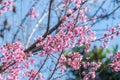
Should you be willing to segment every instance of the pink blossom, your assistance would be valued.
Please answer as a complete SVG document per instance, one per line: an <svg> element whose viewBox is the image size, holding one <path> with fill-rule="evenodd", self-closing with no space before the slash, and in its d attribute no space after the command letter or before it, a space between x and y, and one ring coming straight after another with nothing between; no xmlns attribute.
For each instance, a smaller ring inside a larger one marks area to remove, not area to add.
<svg viewBox="0 0 120 80"><path fill-rule="evenodd" d="M3 3L6 7L9 3L8 1L4 1Z"/></svg>
<svg viewBox="0 0 120 80"><path fill-rule="evenodd" d="M112 67L112 70L116 72L120 71L120 64L119 66L120 62L120 51L116 52L118 53L112 58L114 58L112 62L113 63L108 64Z"/></svg>
<svg viewBox="0 0 120 80"><path fill-rule="evenodd" d="M33 6L30 11L30 17L33 18L37 18L39 16L38 11L37 12Z"/></svg>

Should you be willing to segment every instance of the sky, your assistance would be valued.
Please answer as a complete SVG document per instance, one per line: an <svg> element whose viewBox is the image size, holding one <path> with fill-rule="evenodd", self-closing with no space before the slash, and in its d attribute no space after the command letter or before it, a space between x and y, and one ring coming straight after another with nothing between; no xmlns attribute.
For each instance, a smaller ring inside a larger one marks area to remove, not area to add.
<svg viewBox="0 0 120 80"><path fill-rule="evenodd" d="M1 37L0 40L0 45L1 45L7 42L8 43L12 41L13 36L12 36L16 31L18 29L21 22L24 18L25 16L29 11L31 7L34 3L34 1L32 0L17 0L15 3L17 13L16 11L16 13L10 12L8 12L0 16L0 29L3 28L2 24L6 17L8 20L8 22L12 29L9 31L4 31L5 35L4 41ZM35 6L36 10L38 10L40 14L39 15L36 19L32 19L29 17L28 16L23 24L24 28L24 30L21 29L21 30L18 35L17 40L21 39L23 40L19 40L23 43L23 46L25 46L27 41L29 37L28 37L35 27L35 25L40 18L44 15L43 12L47 13L48 11L48 6L45 5L48 5L49 0L40 0ZM93 26L93 30L99 29L99 30L103 29L107 29L108 28L113 27L120 23L120 19L119 21L120 15L120 8L115 14L115 19L110 19L108 20L106 19L99 22ZM38 28L37 28L35 33L34 33L32 38L31 39L31 43L28 45L31 45L38 36L38 35L42 35L45 31L47 19L46 17L41 23ZM103 0L98 0L94 6L94 1L96 0L89 0L89 5L85 5L85 6L89 6L90 7L90 11L88 15L90 16L94 14L94 12L98 9L101 4ZM104 4L103 9L105 9L105 12L102 13L108 13L113 9L119 5L117 5L110 2L113 0L108 0L105 2L105 6ZM119 50L120 48L120 37L115 38L117 39L112 40L108 46L108 48L112 49L112 46L119 45ZM54 26L57 23L58 19L57 19L54 11L52 11L52 16L51 14L52 20L51 19L52 23L51 25L50 23L50 26ZM106 32L104 31L97 31L97 34L96 34L98 38L102 36L102 33ZM56 0L56 4L55 4L53 5L57 5L57 3L61 1L62 0ZM99 45L99 42L94 42L96 43L92 43L95 45ZM43 70L44 73L42 74L46 74L47 71ZM38 62L36 62L36 69L38 68L37 65ZM46 63L49 63L50 65L50 60ZM99 12L101 13L102 11L100 10ZM51 67L55 67L53 66L51 65ZM37 58L37 56L34 57ZM46 64L46 65L50 66L47 64ZM112 15L111 18L113 17ZM48 74L50 73L49 71ZM114 8L113 6L114 4ZM58 11L57 13L59 13ZM40 61L39 59L38 61ZM98 14L99 16L99 13Z"/></svg>

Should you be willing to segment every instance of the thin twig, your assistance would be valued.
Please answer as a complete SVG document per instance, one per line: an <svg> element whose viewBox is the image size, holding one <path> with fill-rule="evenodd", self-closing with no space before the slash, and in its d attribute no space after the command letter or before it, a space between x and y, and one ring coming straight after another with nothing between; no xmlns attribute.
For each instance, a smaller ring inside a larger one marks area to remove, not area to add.
<svg viewBox="0 0 120 80"><path fill-rule="evenodd" d="M13 40L12 38L12 42L14 42L16 37L17 37L18 33L19 33L20 29L26 20L29 15L30 10L31 10L31 7L30 9L28 12L23 19L22 19L20 24L15 34L14 35ZM35 1L35 3L31 6L33 7L37 4L39 0Z"/></svg>
<svg viewBox="0 0 120 80"><path fill-rule="evenodd" d="M49 10L48 19L47 29L46 32L48 32L50 27L50 18L51 12L52 0L50 0Z"/></svg>
<svg viewBox="0 0 120 80"><path fill-rule="evenodd" d="M38 71L33 78L31 76L29 80L34 80L35 78L39 73L45 64L49 56L49 55L48 53L44 61L43 62L43 63L39 69Z"/></svg>
<svg viewBox="0 0 120 80"><path fill-rule="evenodd" d="M62 51L57 61L57 63L56 63L52 73L48 79L49 80L51 79L55 72L57 68L58 63L59 65L59 60L62 54Z"/></svg>
<svg viewBox="0 0 120 80"><path fill-rule="evenodd" d="M104 20L102 19L106 18L110 16L117 11L120 7L119 5L117 8L116 8L108 14L107 14L103 16L98 17L95 19L99 19ZM99 20L95 21L92 25L92 26L96 24L96 23L100 21Z"/></svg>
<svg viewBox="0 0 120 80"><path fill-rule="evenodd" d="M93 17L97 15L97 14L100 10L107 0L104 0L100 6L94 14Z"/></svg>

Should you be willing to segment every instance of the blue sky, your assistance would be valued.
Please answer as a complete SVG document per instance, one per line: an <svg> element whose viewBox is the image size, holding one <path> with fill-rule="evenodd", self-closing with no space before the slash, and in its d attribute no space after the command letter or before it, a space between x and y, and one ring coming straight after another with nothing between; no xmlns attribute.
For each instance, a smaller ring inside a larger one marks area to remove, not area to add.
<svg viewBox="0 0 120 80"><path fill-rule="evenodd" d="M3 28L2 24L6 17L8 20L8 22L11 27L11 30L9 31L4 31L5 35L5 39L0 38L0 45L1 45L7 42L11 42L13 37L13 35L19 27L19 26L21 22L21 21L29 11L31 7L34 3L34 1L32 0L17 0L15 3L16 8L17 12L16 14L11 12L8 12L0 16L0 29ZM29 34L31 33L35 26L35 25L39 19L43 16L43 12L47 13L48 11L48 6L45 5L48 5L49 0L40 0L35 6L36 9L39 10L39 14L38 18L34 19L32 19L29 17L28 16L23 24L24 28L25 29L20 31L17 38L20 39L18 38L22 39L21 41L23 44L23 46L27 44L26 43L28 39ZM98 30L103 29L104 29L108 28L113 27L120 23L120 19L119 21L120 16L119 13L120 13L120 9L117 11L116 11L115 15L114 15L116 19L112 19L106 20L106 19L98 23L93 26L93 30L100 29ZM35 38L39 37L38 36L38 35L42 35L45 31L47 20L47 19L46 17L37 29L31 40L31 43L29 45L33 43ZM96 11L102 2L104 0L99 0L95 5L92 3L90 3L90 5L84 5L86 6L90 6L90 9L89 16L94 14L94 11ZM103 7L105 10L106 8L106 13L108 13L113 9L119 5L114 5L112 2L111 4L111 0L107 0L107 1ZM112 46L119 45L119 48L120 50L120 44L119 44L120 40L120 37L115 38L117 39L112 40L108 46L108 48L112 49ZM50 24L52 26L53 26L57 23L57 19L54 11L52 11L52 16L51 14L52 20L50 21L55 22ZM98 38L102 36L102 33L106 32L104 31L97 31L97 34L96 34ZM48 72L43 69L42 71L43 71L45 75L50 73L48 70ZM55 6L56 4L57 6L58 1L60 2L61 0L56 0ZM46 66L49 66L50 63L50 61L49 59L47 63L49 63L49 64L46 64ZM93 44L98 45L99 45L99 42L96 42ZM41 61L38 59L36 63L37 66L38 61ZM114 16L110 16L111 19ZM34 58L38 58L36 55ZM51 67L54 67L52 64ZM35 68L38 69L38 67ZM101 10L100 13L102 12ZM92 2L92 0L90 1ZM113 4L114 6L113 8ZM43 28L40 28L41 27ZM101 35L98 35L99 34Z"/></svg>

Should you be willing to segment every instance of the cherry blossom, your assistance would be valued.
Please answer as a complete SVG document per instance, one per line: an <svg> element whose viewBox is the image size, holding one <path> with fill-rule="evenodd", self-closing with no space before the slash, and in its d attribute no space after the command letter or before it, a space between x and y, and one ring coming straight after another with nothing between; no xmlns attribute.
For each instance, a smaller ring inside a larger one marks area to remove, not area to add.
<svg viewBox="0 0 120 80"><path fill-rule="evenodd" d="M1 16L4 12L5 13L9 11L12 11L13 9L13 0L8 0L10 1L2 1L3 6L4 7L0 8L0 14Z"/></svg>
<svg viewBox="0 0 120 80"><path fill-rule="evenodd" d="M3 44L0 50L2 56L0 58L1 62L0 75L0 80L20 80L21 76L28 79L28 80L41 79L46 79L41 70L45 65L48 58L52 56L56 59L57 59L55 63L55 67L53 70L49 68L49 72L51 72L51 77L47 80L50 80L53 75L56 71L60 70L61 73L64 73L68 66L74 71L77 70L81 70L79 69L84 68L84 71L82 71L83 80L95 79L97 70L99 69L102 63L102 62L98 60L97 62L93 61L90 61L87 56L84 55L80 52L73 52L68 50L75 47L80 47L85 46L84 52L88 53L92 47L93 43L93 42L100 41L101 45L101 47L106 48L107 46L110 42L112 40L120 35L120 24L107 30L100 38L97 38L96 33L93 29L91 25L89 24L88 23L91 18L89 20L89 16L86 14L89 10L90 9L87 7L82 7L82 4L86 1L84 0L63 0L62 4L63 4L66 11L65 14L63 9L63 13L59 14L59 19L60 17L61 22L58 28L52 27L49 28L49 21L48 22L47 29L44 35L43 36L39 35L33 43L33 45L29 47L31 48L26 49L24 44L23 46L22 42L12 42L4 44ZM116 71L116 72L120 71L120 51L115 55L110 57L113 58L112 63L109 64L112 69L112 71ZM13 10L14 6L13 8L14 2L11 0L6 0L1 3L2 8L0 10L0 15L9 11ZM38 17L40 12L33 5L28 14L31 20L31 18L36 18ZM33 67L36 62L36 59L41 59L44 58L46 59L37 62L40 64L40 68L38 70ZM70 7L68 5L69 1L74 6ZM49 10L48 21L50 17L54 15L50 15L50 11ZM69 51L66 55L62 53L64 51ZM55 29L56 28L56 32L52 34L51 32ZM98 17L94 16L95 20ZM53 55L57 55L57 57L55 56ZM39 25L41 24L36 24ZM44 57L47 56L46 58ZM53 61L54 63L54 58Z"/></svg>
<svg viewBox="0 0 120 80"><path fill-rule="evenodd" d="M36 8L32 7L30 11L30 16L31 18L35 18L39 16L38 11L34 9Z"/></svg>
<svg viewBox="0 0 120 80"><path fill-rule="evenodd" d="M112 71L115 71L116 72L120 71L120 64L119 66L120 62L120 51L116 52L118 53L113 57L112 63L108 64L112 67Z"/></svg>

